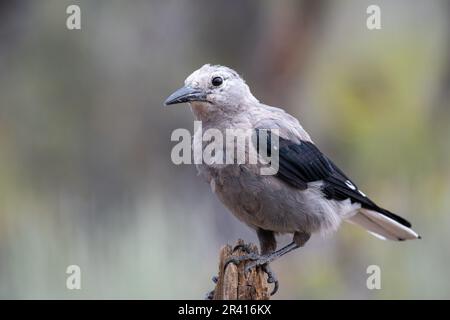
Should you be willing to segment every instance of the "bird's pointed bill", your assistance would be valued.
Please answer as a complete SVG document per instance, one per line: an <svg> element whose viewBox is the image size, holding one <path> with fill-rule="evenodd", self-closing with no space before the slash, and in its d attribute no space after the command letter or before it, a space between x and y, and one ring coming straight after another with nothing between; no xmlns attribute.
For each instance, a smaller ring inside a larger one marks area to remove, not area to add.
<svg viewBox="0 0 450 320"><path fill-rule="evenodd" d="M197 101L206 101L206 94L202 91L201 90L192 88L188 86L186 86L177 90L173 93L166 99L164 103L166 106L176 104Z"/></svg>

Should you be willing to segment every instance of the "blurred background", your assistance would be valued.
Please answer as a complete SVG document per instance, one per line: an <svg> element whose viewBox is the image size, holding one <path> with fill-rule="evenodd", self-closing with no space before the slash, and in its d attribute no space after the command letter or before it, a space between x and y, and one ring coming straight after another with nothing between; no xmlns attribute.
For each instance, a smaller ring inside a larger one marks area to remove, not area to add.
<svg viewBox="0 0 450 320"><path fill-rule="evenodd" d="M227 212L190 165L175 166L170 160L171 132L178 127L193 130L193 118L187 106L162 107L162 102L194 70L206 63L227 65L237 70L248 82L255 96L265 103L282 107L298 118L324 152L336 161L375 201L410 220L424 239L405 243L383 242L352 225L346 224L335 234L326 238L315 235L307 246L272 264L282 284L277 299L363 299L450 298L450 36L450 5L449 1L323 1L236 1L179 0L163 1L77 1L46 0L40 1L4 1L0 3L0 298L61 298L200 299L214 287L210 277L217 274L218 248L239 238L255 242L256 235ZM66 28L66 7L74 3L81 7L81 31L71 31ZM66 290L67 265L80 265L82 274L82 290ZM368 31L366 8L371 4L380 5L382 30ZM366 289L366 268L373 263L381 268L381 290ZM282 236L280 246L290 241L290 237Z"/></svg>

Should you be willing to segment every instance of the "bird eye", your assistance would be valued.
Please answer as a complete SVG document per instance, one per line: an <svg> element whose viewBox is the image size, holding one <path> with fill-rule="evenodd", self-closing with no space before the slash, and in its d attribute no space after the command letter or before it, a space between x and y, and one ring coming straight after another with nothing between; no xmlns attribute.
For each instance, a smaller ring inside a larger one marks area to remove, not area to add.
<svg viewBox="0 0 450 320"><path fill-rule="evenodd" d="M212 85L215 86L220 86L223 82L223 81L222 77L214 77L212 80Z"/></svg>

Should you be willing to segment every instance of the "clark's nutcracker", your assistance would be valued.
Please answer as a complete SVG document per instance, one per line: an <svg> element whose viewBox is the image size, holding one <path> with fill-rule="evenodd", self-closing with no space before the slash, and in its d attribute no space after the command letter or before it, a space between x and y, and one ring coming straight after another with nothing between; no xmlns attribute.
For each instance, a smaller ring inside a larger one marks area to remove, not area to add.
<svg viewBox="0 0 450 320"><path fill-rule="evenodd" d="M305 244L312 233L336 230L343 219L361 226L379 238L399 241L420 238L407 220L380 207L371 200L326 156L315 145L308 134L295 118L281 109L262 104L253 96L244 80L233 70L224 66L204 65L189 76L185 81L185 86L175 92L166 99L165 105L188 102L196 119L202 122L203 129L214 128L224 132L226 128L254 129L278 129L279 139L279 168L276 175L261 175L252 164L208 165L204 163L197 166L199 172L210 184L213 191L230 211L238 218L256 231L260 243L261 255L250 255L230 261L237 262L247 258L253 261L246 268L261 266L268 274L270 282L275 282L274 293L277 289L278 283L270 269L268 263ZM293 233L293 242L278 250L275 235L281 233ZM201 138L195 139L201 132L195 132L194 143L201 143Z"/></svg>

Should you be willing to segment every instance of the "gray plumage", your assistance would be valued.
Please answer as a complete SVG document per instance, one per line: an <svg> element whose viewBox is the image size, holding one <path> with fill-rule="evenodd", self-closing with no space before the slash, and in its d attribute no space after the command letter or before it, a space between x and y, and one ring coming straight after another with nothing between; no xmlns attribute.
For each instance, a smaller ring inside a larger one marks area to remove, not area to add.
<svg viewBox="0 0 450 320"><path fill-rule="evenodd" d="M362 226L372 233L383 239L402 240L419 238L407 221L379 207L371 201L327 158L318 151L307 133L296 119L281 109L262 104L252 94L244 80L232 69L222 66L205 65L186 78L184 90L175 93L166 100L166 104L189 102L193 113L196 119L202 121L203 131L210 128L218 129L224 133L226 129L279 129L279 138L287 142L292 152L287 155L287 160L283 158L279 161L290 161L301 171L293 173L306 188L297 187L279 175L265 176L258 173L258 165L245 164L217 165L201 164L197 166L199 172L211 186L212 190L226 207L240 220L256 230L260 241L262 253L268 254L276 249L275 233L293 233L296 247L303 245L312 233L324 233L336 230L343 219ZM326 169L323 177L318 175L321 179L314 180L314 171L302 173L301 169L316 161ZM302 163L302 150L308 147L314 157L310 162ZM194 144L202 143L201 136L203 132L195 132ZM213 79L219 84L214 86ZM296 166L295 159L300 160Z"/></svg>

